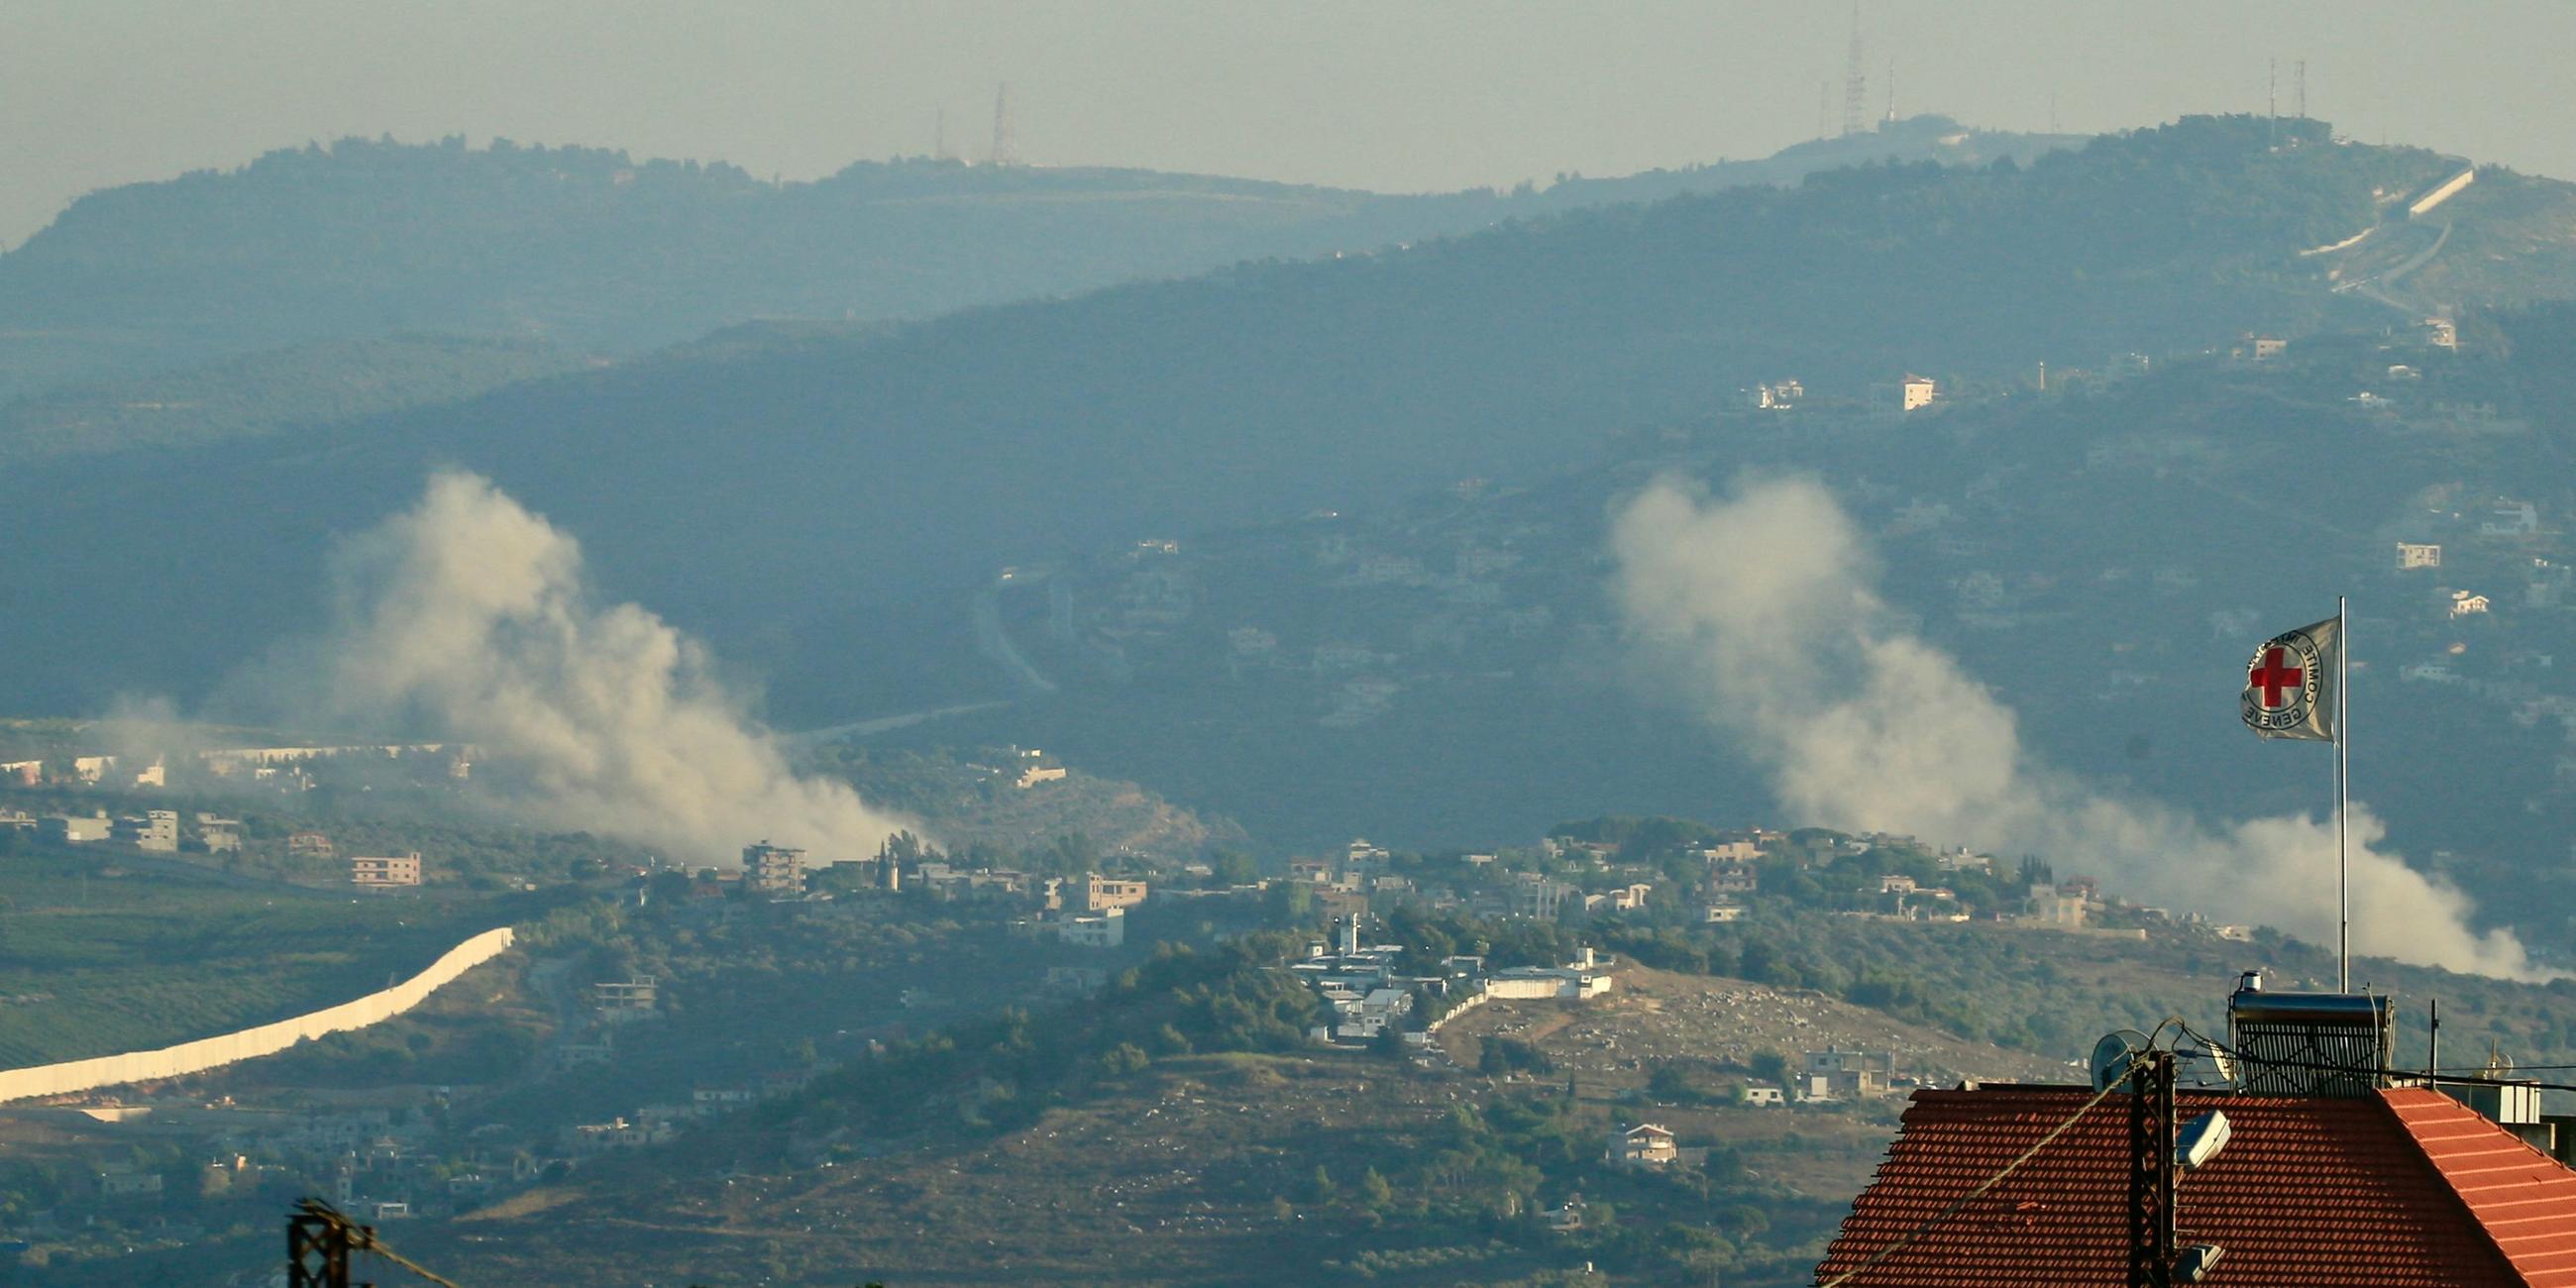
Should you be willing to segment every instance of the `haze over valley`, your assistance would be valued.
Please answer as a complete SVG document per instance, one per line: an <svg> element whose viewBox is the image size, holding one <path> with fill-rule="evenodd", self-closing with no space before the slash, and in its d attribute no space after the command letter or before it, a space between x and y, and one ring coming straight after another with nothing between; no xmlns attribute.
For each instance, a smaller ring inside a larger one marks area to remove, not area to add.
<svg viewBox="0 0 2576 1288"><path fill-rule="evenodd" d="M1041 164L1016 151L1007 90L984 140L790 178L576 142L340 137L86 193L0 258L0 811L0 1263L29 1284L268 1283L279 1220L314 1195L458 1283L1811 1283L1916 1088L2077 1081L2105 1031L2227 1032L2240 971L2338 992L2338 884L2348 881L2352 985L2398 1008L2383 1074L2475 1048L2542 1069L2575 1065L2576 654L2576 184L2445 146L2352 136L2273 94L2089 133L1901 112L1864 16L1816 137L1761 156L1490 188L1390 192L1122 166ZM2281 633L2332 616L2348 600L2349 812L2335 817L2334 746L2252 738L2241 722Z"/></svg>

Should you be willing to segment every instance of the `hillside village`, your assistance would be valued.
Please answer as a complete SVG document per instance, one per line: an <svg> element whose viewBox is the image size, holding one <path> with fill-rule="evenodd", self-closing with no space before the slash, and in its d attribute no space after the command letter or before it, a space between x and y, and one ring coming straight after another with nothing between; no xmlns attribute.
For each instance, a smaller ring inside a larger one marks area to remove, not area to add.
<svg viewBox="0 0 2576 1288"><path fill-rule="evenodd" d="M1599 609L1564 566L1583 520L1539 518L1528 490L1499 495L1484 479L1466 479L1406 520L1358 522L1320 511L1293 528L1192 543L1154 536L1065 568L1013 569L1007 580L1072 669L1126 684L1151 671L1307 689L1323 727L1352 728L1379 720L1409 691L1508 681L1570 633L1597 632ZM2348 430L2372 432L2435 450L2528 438L2530 420L2499 412L2489 378L2463 363L2455 324L2436 319L2371 343L2247 339L2150 380L2148 360L2133 354L2098 371L2040 370L2031 385L1978 384L1935 398L1936 381L1917 376L1867 399L1811 397L1795 379L1759 386L1751 407L1665 433L1667 441L1797 442L1814 457L1873 454L1887 439L1945 445L1952 417L2061 419L2108 403L2147 404L2214 381L2317 408ZM2556 630L2572 573L2556 492L2536 497L2508 477L2458 479L2429 488L2402 512L2352 516L2395 535L2354 540L2336 559L2379 574L2365 600L2372 625L2396 631L2399 643L2375 645L2408 683L2479 683L2481 695L2517 703L2516 719L2555 718L2564 698L2540 698L2552 654L2534 645ZM1919 548L1943 569L1943 617L1965 632L2015 632L2066 621L2098 596L2145 593L2188 604L2206 577L2195 559L2094 566L2085 577L2011 562L2022 552L2005 534L2036 517L2018 510L2008 471L1947 472L1961 480L1956 494L1902 490L1861 477L1850 488L1881 520L1884 540ZM2232 450L2220 443L2119 436L2081 446L2094 473L2216 465ZM2257 606L2232 605L2202 614L2212 636L2251 643L2264 621ZM2114 686L2134 687L2167 678L2131 666L2112 672Z"/></svg>
<svg viewBox="0 0 2576 1288"><path fill-rule="evenodd" d="M1907 1092L1987 1079L2063 1080L2092 1022L1996 1028L2001 1047L1953 1028L2003 974L2041 963L2053 1010L2126 974L2173 991L2247 961L2298 959L2307 951L2268 932L2140 906L2080 876L1904 837L1608 817L1561 825L1526 847L1420 854L1357 840L1236 882L1215 863L1125 856L1083 872L965 861L908 837L865 859L826 861L761 840L721 867L601 872L575 886L548 885L559 909L488 983L501 1010L474 995L262 1065L0 1112L0 1133L39 1133L52 1201L23 1189L1 1231L36 1265L79 1266L101 1246L188 1247L306 1190L458 1259L478 1245L447 1238L546 1195L633 1193L636 1161L745 1150L780 1120L823 1112L851 1078L895 1077L995 1011L1056 1027L1211 988L1232 991L1096 1039L1077 1067L901 1084L962 1114L968 1148L1040 1148L1046 1131L1091 1133L1081 1097L1031 1118L1012 1101L1073 1075L1197 1120L1233 1073L1356 1080L1314 1111L1401 1137L1464 1097L1484 1101L1494 1127L1542 1102L1572 1151L1545 1165L1483 1256L1508 1265L1562 1247L1642 1268L1627 1230L1713 1187L1753 1210L1725 1254L1752 1283L1811 1261ZM1357 1143L1325 1153L1330 1187L1291 1174L1274 1182L1294 1212L1399 1221L1418 1178L1401 1149ZM911 1169L953 1147L930 1136L791 1132L794 1156ZM1168 1234L1268 1229L1271 1207L1206 1189L1134 1191L1142 1213L1183 1192L1215 1206L1153 1217ZM20 856L102 870L150 853L113 836ZM1322 1148L1265 1133L1211 1154L1216 1171ZM1172 990L1149 980L1231 950L1247 971ZM1172 1138L1146 1108L1135 1130L1087 1138L1118 1157ZM828 962L829 1003L796 973L765 985L761 960ZM436 1085L368 1072L407 1044ZM1988 982L1949 984L1914 974L1940 961ZM2576 1033L2542 1029L2519 1038L2536 1057ZM2075 962L2133 955L2092 985ZM1278 1065L1203 1063L1244 1049Z"/></svg>
<svg viewBox="0 0 2576 1288"><path fill-rule="evenodd" d="M1587 1167L1702 1177L1743 1167L1765 1112L1831 1116L1836 1134L1883 1132L1882 1097L1977 1077L2046 1077L2090 1038L2083 1020L2030 1013L1968 1021L1974 997L1912 976L1968 933L2001 954L2120 952L2227 966L2298 951L2275 933L2193 909L2147 907L2048 857L1974 854L1936 839L1610 817L1556 826L1531 844L1425 851L1358 840L1257 865L1192 829L1135 832L1196 840L1107 849L1046 822L1051 796L1087 790L1063 758L1010 745L919 768L925 799L1006 802L1013 824L954 851L907 835L874 855L810 855L788 838L745 837L739 856L653 856L581 841L568 864L537 866L387 819L329 824L307 808L364 786L417 803L464 800L509 768L454 746L259 747L135 757L57 744L0 764L0 840L100 874L171 863L406 900L477 890L578 894L657 936L848 941L893 927L935 951L860 967L865 984L829 1034L784 1040L757 1007L723 1019L720 1060L680 1055L710 1033L701 1005L732 968L630 950L520 962L507 1016L404 1020L421 1048L474 1080L314 1091L382 1047L356 1039L267 1075L254 1066L158 1093L108 1093L6 1119L49 1140L51 1207L22 1201L0 1234L29 1257L78 1259L118 1240L184 1246L291 1190L314 1189L377 1221L445 1221L616 1169L616 1159L729 1137L755 1108L804 1104L814 1087L998 1003L1081 1010L1163 944L1296 931L1267 969L1294 987L1300 1049L1510 1088L1566 1076L1587 1109ZM1129 694L1167 687L1269 692L1328 737L1366 736L1425 699L1507 687L1608 636L1596 576L1560 497L1468 481L1409 518L1324 515L1250 536L1148 540L1055 568L1015 571L994 616L1036 667ZM1925 471L1923 488L1878 486L1860 463L1896 436L1931 451L2000 423L2040 433L2074 415L2117 419L2197 381L2267 392L2335 431L2417 443L2446 463L2527 438L2530 424L2474 370L2477 335L2435 327L2375 340L2244 346L2151 371L2118 363L2021 387L1897 387L1840 405L1792 380L1656 438L1681 459L1706 435L1848 448L1846 484L1891 550L1949 596L1917 606L1923 628L1963 642L2143 616L2105 606L2146 596L2158 627L2236 652L2279 624L2203 574L2212 561L2188 550L2074 571L2023 561L2015 530L2051 521L2002 469ZM2329 559L2367 573L2359 659L2408 691L2455 696L2564 748L2576 732L2576 698L2551 661L2567 607L2566 495L2459 469L2413 498L2339 530ZM2065 445L2104 476L2222 477L2237 464L2218 444L2110 439ZM1539 1237L1579 1242L1602 1237L1600 1176L1585 1189L1540 1187L1524 1216ZM2110 692L2152 692L2192 670L2169 638L2115 641ZM1827 1169L1816 1190L1769 1190L1765 1219L1809 1242L1852 1172ZM1100 1072L1130 1078L1208 1040L1174 1028L1176 1041L1112 1046ZM2576 755L2562 749L2529 806L2553 817L2576 802ZM1685 1038L1654 1023L1680 1005L1705 1018L1699 1063L1657 1056ZM1906 1025L1978 1032L2001 1044L1961 1051ZM2534 1055L2576 1046L2564 1023L2524 1032ZM895 762L825 747L814 753L857 774ZM1899 1027L1825 1019L1832 1006L1906 1017ZM1731 994L1675 984L1708 973L1744 978ZM1790 1149L1764 1169L1805 1175ZM531 1099L574 1080L582 1095Z"/></svg>
<svg viewBox="0 0 2576 1288"><path fill-rule="evenodd" d="M1659 471L1720 480L1737 470L1817 470L1853 510L1903 584L1902 619L1979 670L2087 703L2137 732L2109 742L2036 736L2096 774L2139 774L2150 791L2245 812L2300 806L2154 756L2195 726L2175 720L2292 612L2331 613L2333 604L2284 608L2239 553L2268 530L2299 533L2270 562L2351 586L2360 708L2426 731L2449 750L2522 765L2499 782L2528 812L2460 821L2361 748L2373 802L2402 831L2421 828L2480 894L2504 890L2494 868L2576 813L2576 683L2555 668L2575 559L2563 518L2576 496L2545 469L2548 408L2496 359L2499 332L2442 320L2374 335L2218 343L2202 356L2038 372L2022 383L1965 383L1910 411L1895 388L1837 399L1791 379L1704 420L1626 434L1617 466L1521 488L1468 479L1399 513L1357 517L1322 511L1288 526L1183 541L1158 535L1057 564L1016 568L994 616L1018 653L1076 695L1031 697L1023 705L1064 711L1049 737L1139 776L1210 779L1199 800L1310 846L1321 808L1368 818L1389 807L1369 785L1397 766L1462 795L1473 777L1427 762L1439 740L1477 730L1498 767L1540 763L1489 716L1495 702L1531 702L1558 721L1604 702L1570 686L1621 643L1602 585L1596 514ZM1634 795L1688 745L1621 746L1603 730L1574 724L1554 731L1587 751L1559 775ZM1211 701L1242 711L1270 733L1255 746L1208 748L1193 759L1160 752L1147 731ZM2333 465L2274 515L2260 483L2326 444L2360 438L2395 467ZM2108 527L2178 506L2219 508L2160 545L2110 542ZM2200 409L2236 401L2273 409L2279 441L2211 434ZM1298 805L1294 813L1216 786L1210 760ZM1319 777L1334 758L1359 755L1381 770L1347 784ZM1440 818L1452 834L1478 822L1464 810Z"/></svg>
<svg viewBox="0 0 2576 1288"><path fill-rule="evenodd" d="M1920 929L1975 922L2045 934L2245 944L2250 932L2132 905L2082 879L1895 836L1716 828L1672 820L1604 819L1561 827L1532 845L1490 852L1406 853L1359 840L1264 875L1126 853L1100 869L1067 872L962 860L905 835L869 858L825 860L763 839L746 844L736 864L695 868L602 863L576 885L545 884L676 936L844 937L893 925L940 925L946 943L985 942L997 969L970 978L949 965L879 971L857 1010L867 1023L780 1061L757 1043L719 1061L674 1057L699 1042L711 962L670 975L555 954L510 966L501 992L519 999L496 1016L463 999L401 1022L416 1050L472 1076L470 1085L339 1084L381 1040L362 1036L282 1062L205 1075L180 1086L72 1097L0 1120L46 1130L60 1199L1 1229L32 1256L80 1256L94 1236L188 1244L231 1211L304 1187L377 1221L449 1218L579 1174L598 1159L675 1145L754 1106L783 1101L916 1031L1015 997L1021 1005L1080 1008L1173 932L1227 939L1265 926L1314 927L1318 933L1268 966L1305 995L1312 1049L1397 1060L1429 1077L1520 1077L1552 1065L1618 1083L1640 1076L1638 1062L1538 1055L1526 1008L1631 1007L1622 985L1668 995L1677 985L1638 963L1672 960L1695 928L1734 930L1810 913ZM1736 1037L1718 1080L1665 1080L1684 1105L1858 1107L1932 1078L1999 1074L2048 1067L2014 1055L1966 1055L1867 1027L1809 1026L1820 1000L1754 983L1725 996L1709 1038ZM8 813L17 855L108 874L150 860L217 871L238 855L239 819L135 806L174 788L107 785L104 776L48 797L105 802L94 812ZM1698 1167L1730 1130L1698 1109L1614 1125L1599 1155L1612 1168ZM347 858L345 887L395 899L439 899L441 855ZM338 859L328 834L309 826L282 836L326 884ZM532 1101L525 1092L569 1078L610 1094ZM1579 1197L1534 1217L1564 1237L1581 1226ZM1062 790L1063 777L1022 774L1009 791ZM1747 950L1739 968L1758 978L1770 971ZM148 825L88 828L106 814ZM64 1178L63 1164L94 1169L86 1182ZM264 834L284 827L246 809Z"/></svg>

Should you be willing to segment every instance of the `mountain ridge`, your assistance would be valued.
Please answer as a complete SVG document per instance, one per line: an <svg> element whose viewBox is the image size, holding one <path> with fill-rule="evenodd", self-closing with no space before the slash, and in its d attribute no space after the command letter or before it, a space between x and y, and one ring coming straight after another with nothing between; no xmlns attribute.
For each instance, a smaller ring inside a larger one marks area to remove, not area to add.
<svg viewBox="0 0 2576 1288"><path fill-rule="evenodd" d="M1409 195L1111 167L982 166L917 158L858 163L814 182L762 182L733 165L634 159L618 149L347 140L269 153L242 167L93 192L0 260L0 397L257 349L407 330L544 339L570 349L633 353L766 316L881 321L1203 271L1243 259L1317 257L1472 230L1501 219L1726 185L1791 181L1812 169L1890 156L1981 162L2001 154L2029 158L2068 139L1969 130L1943 118L1916 118L1874 134L1802 145L1779 157L1521 189Z"/></svg>

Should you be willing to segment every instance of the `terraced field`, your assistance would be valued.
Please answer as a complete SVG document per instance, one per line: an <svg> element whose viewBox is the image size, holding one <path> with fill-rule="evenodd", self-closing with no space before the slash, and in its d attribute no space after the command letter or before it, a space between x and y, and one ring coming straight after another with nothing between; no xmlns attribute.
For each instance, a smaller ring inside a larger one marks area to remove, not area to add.
<svg viewBox="0 0 2576 1288"><path fill-rule="evenodd" d="M111 859L19 857L0 869L0 1068L13 1068L171 1044L280 1019L383 987L391 976L418 971L466 935L502 923L484 901L358 898L288 888L219 883L170 863L121 865Z"/></svg>

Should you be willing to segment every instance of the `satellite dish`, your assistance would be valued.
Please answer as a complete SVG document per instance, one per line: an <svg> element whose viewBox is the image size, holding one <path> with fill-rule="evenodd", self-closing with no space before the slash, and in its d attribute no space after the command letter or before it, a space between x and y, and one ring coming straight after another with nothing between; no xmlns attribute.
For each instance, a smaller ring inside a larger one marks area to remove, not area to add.
<svg viewBox="0 0 2576 1288"><path fill-rule="evenodd" d="M2232 1086L2238 1082L2237 1065L2234 1053L2212 1042L2207 1045L2205 1053L2219 1079L2223 1082Z"/></svg>
<svg viewBox="0 0 2576 1288"><path fill-rule="evenodd" d="M2096 1042L2090 1059L2091 1079L2094 1090L2099 1092L2126 1078L2130 1071L2132 1057L2151 1048L2149 1036L2130 1029L2122 1029L2106 1035Z"/></svg>

